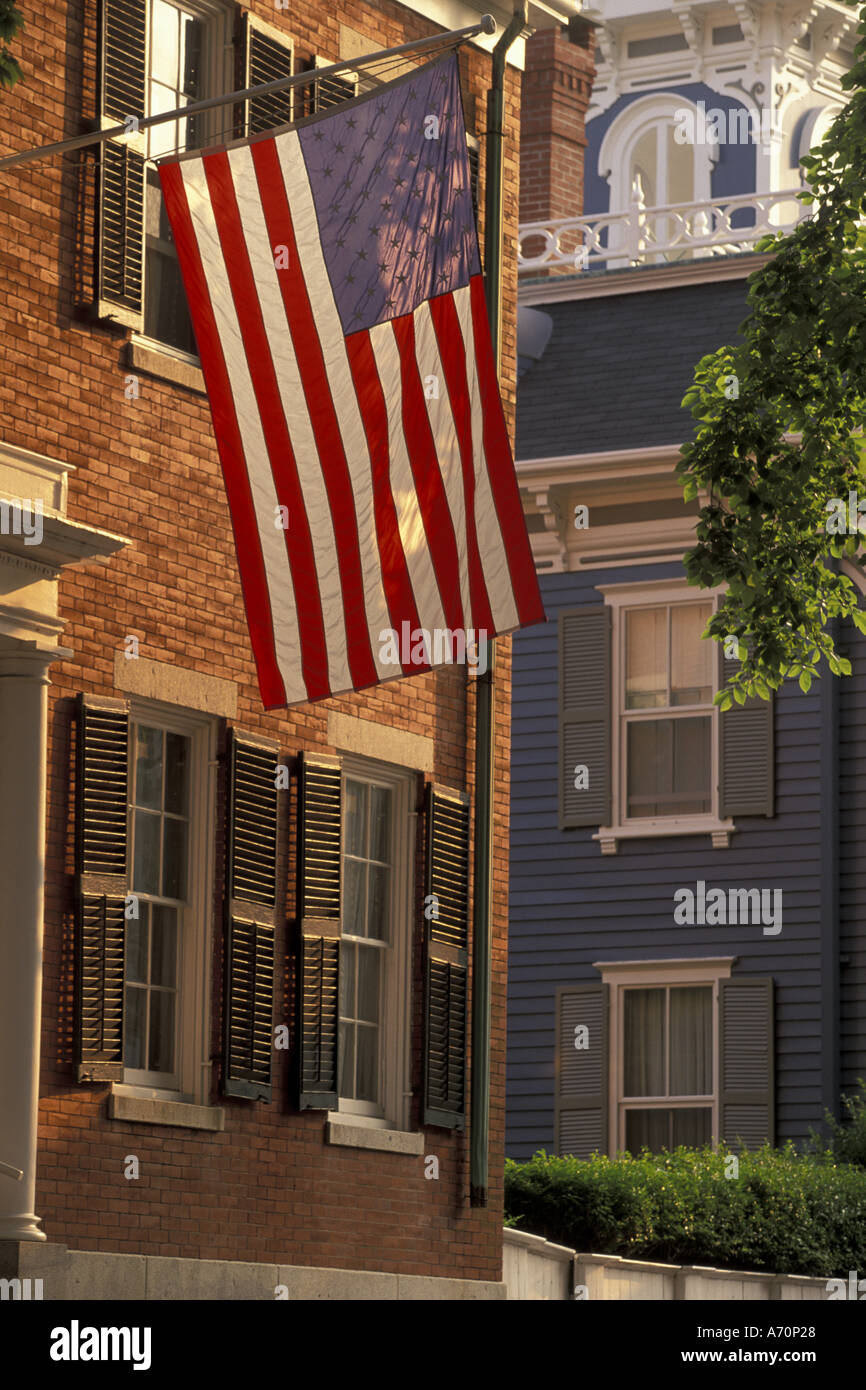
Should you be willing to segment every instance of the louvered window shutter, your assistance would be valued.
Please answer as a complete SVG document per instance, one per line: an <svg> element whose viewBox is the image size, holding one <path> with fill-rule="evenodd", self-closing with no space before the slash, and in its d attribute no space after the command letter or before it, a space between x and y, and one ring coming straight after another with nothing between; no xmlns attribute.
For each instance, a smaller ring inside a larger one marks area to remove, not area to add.
<svg viewBox="0 0 866 1390"><path fill-rule="evenodd" d="M602 605L562 613L559 622L559 740L560 829L610 824L611 780L611 696L610 651L611 616L609 607Z"/></svg>
<svg viewBox="0 0 866 1390"><path fill-rule="evenodd" d="M298 1022L297 1077L298 1108L335 1109L338 1102L339 976L341 913L342 782L340 760L335 758L302 756L300 782L298 890L299 943L298 954Z"/></svg>
<svg viewBox="0 0 866 1390"><path fill-rule="evenodd" d="M477 224L478 216L478 203L480 160L480 143L474 135L467 133L467 146L470 175L470 185L473 208Z"/></svg>
<svg viewBox="0 0 866 1390"><path fill-rule="evenodd" d="M719 714L719 738L720 816L774 816L774 698L765 701L758 697L748 698L743 706L733 704L730 709ZM725 660L723 646L719 646L720 684L722 689L739 665L735 659Z"/></svg>
<svg viewBox="0 0 866 1390"><path fill-rule="evenodd" d="M609 987L601 982L564 987L558 992L556 1021L557 1055L555 1111L555 1150L557 1154L588 1158L594 1153L606 1154L608 1146L608 1054Z"/></svg>
<svg viewBox="0 0 866 1390"><path fill-rule="evenodd" d="M426 955L425 984L424 1108L424 1123L455 1129L465 1128L466 1050L469 902L468 895L469 861L469 797L460 792L429 786L427 792L427 853L424 914Z"/></svg>
<svg viewBox="0 0 866 1390"><path fill-rule="evenodd" d="M143 270L145 182L145 132L140 132L123 139L103 141L99 148L98 234L97 241L97 315L140 330L143 326ZM104 130L125 122L129 116L143 119L146 113L147 0L102 0L100 34L99 127Z"/></svg>
<svg viewBox="0 0 866 1390"><path fill-rule="evenodd" d="M76 1045L77 1080L123 1080L123 1051L125 912L128 878L128 845L129 716L126 701L80 695L78 709L76 797L77 990Z"/></svg>
<svg viewBox="0 0 866 1390"><path fill-rule="evenodd" d="M248 13L244 19L243 37L245 58L244 87L248 88L292 75L294 46L291 38ZM293 119L293 91L291 87L258 98L248 99L245 103L245 135L254 135L290 123Z"/></svg>
<svg viewBox="0 0 866 1390"><path fill-rule="evenodd" d="M358 77L348 70L319 79L312 84L312 113L317 113L353 99L358 93ZM331 65L331 60L317 56L314 60L314 67L317 68Z"/></svg>
<svg viewBox="0 0 866 1390"><path fill-rule="evenodd" d="M230 730L228 784L226 980L223 1090L226 1095L242 1098L271 1100L272 1088L274 961L278 813L276 775L279 753L277 745Z"/></svg>
<svg viewBox="0 0 866 1390"><path fill-rule="evenodd" d="M720 980L719 1012L720 1024L720 1138L733 1147L741 1138L749 1148L758 1148L765 1142L774 1143L774 1001L773 979L769 977L738 977Z"/></svg>

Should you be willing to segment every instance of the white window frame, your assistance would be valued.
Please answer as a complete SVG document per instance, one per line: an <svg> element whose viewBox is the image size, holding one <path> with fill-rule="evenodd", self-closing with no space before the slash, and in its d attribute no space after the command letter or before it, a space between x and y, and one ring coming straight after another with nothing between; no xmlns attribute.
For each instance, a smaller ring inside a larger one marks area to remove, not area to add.
<svg viewBox="0 0 866 1390"><path fill-rule="evenodd" d="M165 0L172 8L184 10L207 21L206 40L204 51L204 87L209 92L215 92L218 87L224 94L232 90L234 53L233 36L233 7L224 0ZM133 334L133 340L146 348L166 354L196 367L201 363L198 356L147 335L142 331ZM228 106L201 114L204 131L204 144L213 143L225 129L228 111L234 109ZM152 49L151 38L154 7L153 0L148 0L146 36L145 87L146 116L151 115L150 102ZM147 311L147 215L148 183L145 177L144 242L142 253L142 324ZM145 152L149 158L150 147L149 131L145 131ZM224 138L231 139L230 131Z"/></svg>
<svg viewBox="0 0 866 1390"><path fill-rule="evenodd" d="M609 1078L608 1113L609 1155L614 1157L625 1149L625 1117L628 1109L711 1108L711 1142L717 1145L720 1125L719 1079L720 1075L719 982L730 977L736 957L712 957L713 958L609 962L595 962L592 967L601 973L603 982L610 987L609 1032L608 1038L609 1058L608 1074ZM630 988L674 988L709 984L712 988L713 1087L711 1107L705 1098L673 1097L632 1099L627 1103L623 1098L625 1050L624 1045L624 991Z"/></svg>
<svg viewBox="0 0 866 1390"><path fill-rule="evenodd" d="M687 97L673 93L654 93L630 103L611 124L601 143L598 159L598 170L608 182L610 189L609 212L622 213L629 209L632 199L630 171L634 147L650 126L663 122L676 124L676 114L690 109L697 123L699 119L699 107ZM709 201L711 194L711 177L713 164L718 157L717 147L709 143L703 145L695 143L694 148L694 177L692 202L697 204Z"/></svg>
<svg viewBox="0 0 866 1390"><path fill-rule="evenodd" d="M387 787L392 793L392 866L389 905L390 942L385 954L384 980L380 981L379 1086L381 1105L338 1097L337 1110L331 1113L348 1122L370 1128L408 1131L411 1099L411 1054L412 944L416 819L414 804L415 775L408 770L371 759L342 754L341 776L343 788L347 779L363 781Z"/></svg>
<svg viewBox="0 0 866 1390"><path fill-rule="evenodd" d="M732 818L720 819L719 812L719 709L713 705L704 707L712 721L711 746L711 812L688 816L626 818L625 700L624 693L626 609L711 601L715 609L727 586L697 590L684 578L665 581L656 580L596 586L612 613L611 667L611 824L600 828L592 838L600 842L603 853L615 853L620 839L710 833L714 848L727 847L735 826ZM713 693L718 690L717 654L713 643Z"/></svg>
<svg viewBox="0 0 866 1390"><path fill-rule="evenodd" d="M214 867L215 770L217 763L217 720L158 702L135 700L130 702L130 843L134 796L134 729L137 723L184 735L190 739L188 878L188 903L179 912L179 948L177 992L175 1085L156 1074L124 1067L123 1084L112 1088L119 1093L205 1106L209 1100L211 996L210 984L213 945L212 910ZM130 864L130 894L133 872Z"/></svg>

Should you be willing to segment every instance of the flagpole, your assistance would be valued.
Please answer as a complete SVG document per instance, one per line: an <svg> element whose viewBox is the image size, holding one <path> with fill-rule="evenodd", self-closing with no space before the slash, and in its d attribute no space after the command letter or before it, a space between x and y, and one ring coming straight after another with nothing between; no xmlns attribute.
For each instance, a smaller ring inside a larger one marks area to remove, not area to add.
<svg viewBox="0 0 866 1390"><path fill-rule="evenodd" d="M496 22L492 15L484 14L478 23L355 58L285 77L220 96L200 100L183 107L146 117L129 116L125 122L110 128L88 132L57 142L35 147L0 158L0 169L11 168L34 160L83 148L109 140L131 135L168 121L280 91L302 83L308 83L347 69L353 71L371 63L410 53L421 53L436 46L458 44L479 34L492 35L496 29Z"/></svg>
<svg viewBox="0 0 866 1390"><path fill-rule="evenodd" d="M470 1206L488 1206L490 1088L490 1040L492 980L492 845L493 837L495 712L494 705L495 641L486 641L486 659L476 680L475 831L473 922L472 1062L470 1085ZM506 53L528 24L528 3L522 0L493 50L492 76L487 109L484 269L489 323L497 375L500 367L502 280L504 101Z"/></svg>

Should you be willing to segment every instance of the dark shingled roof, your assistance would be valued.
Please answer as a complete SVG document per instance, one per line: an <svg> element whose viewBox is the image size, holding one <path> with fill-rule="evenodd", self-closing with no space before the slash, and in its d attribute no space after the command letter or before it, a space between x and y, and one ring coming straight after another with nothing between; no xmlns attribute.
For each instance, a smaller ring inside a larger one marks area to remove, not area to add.
<svg viewBox="0 0 866 1390"><path fill-rule="evenodd" d="M737 329L747 315L745 279L739 279L538 305L553 318L553 332L543 354L520 378L517 397L517 459L525 459L682 443L693 434L694 420L679 404L693 379L694 367L702 356L737 339Z"/></svg>

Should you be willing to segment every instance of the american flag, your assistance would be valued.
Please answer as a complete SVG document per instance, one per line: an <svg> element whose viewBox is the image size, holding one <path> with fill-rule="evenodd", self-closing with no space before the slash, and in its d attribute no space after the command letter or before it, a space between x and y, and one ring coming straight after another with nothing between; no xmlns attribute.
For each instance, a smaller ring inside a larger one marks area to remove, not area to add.
<svg viewBox="0 0 866 1390"><path fill-rule="evenodd" d="M264 706L269 709L319 699L421 671L461 651L455 634L495 636L544 619L498 388L480 268L457 60L453 53L377 90L291 128L202 154L161 161L159 171L195 331L227 492L250 631ZM430 634L409 647L400 635Z"/></svg>

